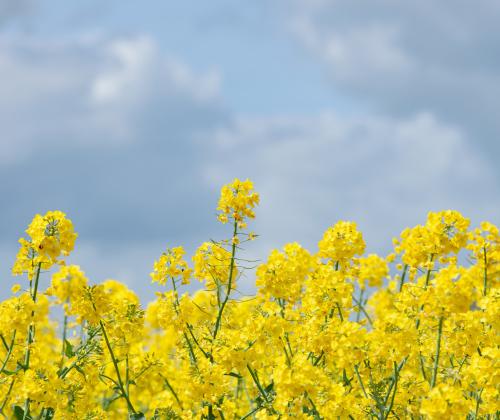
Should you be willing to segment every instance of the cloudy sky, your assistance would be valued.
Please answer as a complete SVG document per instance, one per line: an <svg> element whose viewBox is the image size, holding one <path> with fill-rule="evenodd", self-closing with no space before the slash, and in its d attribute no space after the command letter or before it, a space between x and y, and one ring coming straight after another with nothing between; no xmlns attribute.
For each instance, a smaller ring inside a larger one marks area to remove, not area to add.
<svg viewBox="0 0 500 420"><path fill-rule="evenodd" d="M0 0L0 273L6 285L15 282L9 272L17 250L17 240L34 214L60 208L71 217L80 236L71 262L80 264L94 282L116 277L130 285L147 301L155 291L148 276L153 262L166 246L184 245L191 253L200 242L229 235L214 219L219 187L236 177L252 179L263 200L252 228L261 236L246 254L263 260L269 249L296 240L313 251L324 230L339 219L355 220L364 232L369 251L385 253L402 228L424 222L427 212L450 208L460 210L476 224L483 220L500 223L500 32L500 5L499 1L427 0L409 2L342 0L257 0L242 3L227 0L168 2L156 0L145 2L111 0L52 1ZM250 275L241 289L250 291L252 280Z"/></svg>

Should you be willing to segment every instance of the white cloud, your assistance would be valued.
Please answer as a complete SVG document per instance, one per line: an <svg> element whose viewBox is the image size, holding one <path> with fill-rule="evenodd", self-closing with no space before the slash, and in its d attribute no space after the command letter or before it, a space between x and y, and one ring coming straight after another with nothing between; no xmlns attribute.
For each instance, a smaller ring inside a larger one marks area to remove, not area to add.
<svg viewBox="0 0 500 420"><path fill-rule="evenodd" d="M42 41L27 37L5 38L0 42L0 122L3 134L0 140L0 164L15 164L32 156L43 149L62 147L93 148L112 148L122 144L139 141L137 130L138 121L147 113L152 113L151 107L162 108L166 119L174 109L213 110L220 106L219 79L218 73L197 74L179 60L161 53L152 39L142 36L124 38L82 37L58 41Z"/></svg>
<svg viewBox="0 0 500 420"><path fill-rule="evenodd" d="M91 97L98 103L121 102L132 96L136 102L142 95L152 95L151 89L155 89L156 93L161 92L172 95L184 94L202 103L219 98L220 78L218 74L213 71L204 75L195 75L191 69L183 63L171 57L163 57L152 39L145 36L141 36L134 39L116 40L109 43L105 49L111 58L115 61L115 65L96 76L91 89ZM152 84L152 82L164 82L160 86Z"/></svg>
<svg viewBox="0 0 500 420"><path fill-rule="evenodd" d="M377 0L370 2L354 0L319 1L295 0L289 8L288 23L295 37L318 60L325 66L336 91L354 97L378 111L390 115L409 116L428 110L442 121L460 127L484 154L488 159L500 153L500 124L497 115L500 104L500 37L497 28L500 17L500 2L493 0L486 0L473 4L465 0L436 2L431 0L415 2L396 2L389 0ZM500 180L500 170L494 175Z"/></svg>

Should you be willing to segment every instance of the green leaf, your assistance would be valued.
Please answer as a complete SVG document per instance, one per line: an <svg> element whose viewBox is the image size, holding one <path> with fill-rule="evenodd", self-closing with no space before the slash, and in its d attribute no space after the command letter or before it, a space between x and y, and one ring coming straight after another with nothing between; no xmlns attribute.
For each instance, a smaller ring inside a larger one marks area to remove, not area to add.
<svg viewBox="0 0 500 420"><path fill-rule="evenodd" d="M66 339L64 341L64 351L65 355L69 358L73 357L75 354L72 344Z"/></svg>
<svg viewBox="0 0 500 420"><path fill-rule="evenodd" d="M15 419L19 420L23 420L25 418L24 415L24 409L19 406L14 406L14 415Z"/></svg>
<svg viewBox="0 0 500 420"><path fill-rule="evenodd" d="M145 417L143 413L139 412L135 414L130 414L129 417L130 420L141 420L145 419Z"/></svg>
<svg viewBox="0 0 500 420"><path fill-rule="evenodd" d="M271 393L273 390L274 386L274 382L271 382L271 383L264 388L264 389L266 393L267 394Z"/></svg>
<svg viewBox="0 0 500 420"><path fill-rule="evenodd" d="M86 375L84 371L79 365L75 365L75 370L78 371L86 380Z"/></svg>

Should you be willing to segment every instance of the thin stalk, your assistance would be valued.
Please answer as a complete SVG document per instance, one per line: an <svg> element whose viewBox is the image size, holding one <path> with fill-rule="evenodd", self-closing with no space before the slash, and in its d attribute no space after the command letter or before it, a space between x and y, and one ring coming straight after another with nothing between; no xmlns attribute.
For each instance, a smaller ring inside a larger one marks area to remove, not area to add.
<svg viewBox="0 0 500 420"><path fill-rule="evenodd" d="M373 327L373 323L371 318L369 314L367 312L362 303L359 301L353 296L352 297L354 301L359 307L365 316L369 324Z"/></svg>
<svg viewBox="0 0 500 420"><path fill-rule="evenodd" d="M217 335L220 328L221 320L224 309L229 299L232 285L232 280L235 264L236 242L235 244L233 240L232 246L230 266L229 274L227 291L224 300L223 300L218 313L214 329L213 338L216 339ZM237 222L235 219L234 223L233 234L234 239L237 235Z"/></svg>
<svg viewBox="0 0 500 420"><path fill-rule="evenodd" d="M474 415L474 419L478 419L479 412L479 408L481 401L481 396L484 388L481 388L480 392L476 393L476 405Z"/></svg>
<svg viewBox="0 0 500 420"><path fill-rule="evenodd" d="M393 407L398 384L399 374L407 359L406 357L401 363L398 367L397 362L393 362L394 366L394 379L389 389L389 391L386 398L385 399L384 404L384 408L387 404L387 400L390 394L391 389L393 388L393 391L391 400L389 406L386 410L384 415L384 419L387 419Z"/></svg>
<svg viewBox="0 0 500 420"><path fill-rule="evenodd" d="M399 282L398 292L401 292L404 284L405 279L407 272L408 266L409 265L405 264L402 275L401 274L400 284Z"/></svg>
<svg viewBox="0 0 500 420"><path fill-rule="evenodd" d="M252 416L261 409L263 408L259 406L255 408L242 417L241 416L240 420L244 420Z"/></svg>
<svg viewBox="0 0 500 420"><path fill-rule="evenodd" d="M0 338L4 347L5 347L6 351L10 350L9 349L9 347L5 339L2 334L0 334Z"/></svg>
<svg viewBox="0 0 500 420"><path fill-rule="evenodd" d="M425 368L422 354L420 353L419 359L420 369L423 377L425 381L427 381L427 377L425 372Z"/></svg>
<svg viewBox="0 0 500 420"><path fill-rule="evenodd" d="M65 313L63 324L62 344L61 357L60 365L60 369L62 369L64 362L66 346L67 334L67 326L68 318L66 314Z"/></svg>
<svg viewBox="0 0 500 420"><path fill-rule="evenodd" d="M128 396L129 394L129 363L128 352L125 359L125 364L126 368L125 373L125 386L127 394Z"/></svg>
<svg viewBox="0 0 500 420"><path fill-rule="evenodd" d="M14 330L10 345L7 352L6 357L0 369L0 374L3 373L4 370L11 356L14 345L14 343L16 335L16 330Z"/></svg>
<svg viewBox="0 0 500 420"><path fill-rule="evenodd" d="M257 375L253 370L249 364L247 364L247 368L250 373L253 380L259 390L259 391L266 402L269 402L267 395L267 394L260 383L260 382Z"/></svg>
<svg viewBox="0 0 500 420"><path fill-rule="evenodd" d="M183 336L188 346L189 354L191 363L197 368L197 360L191 341L190 341L188 336L184 330L183 332ZM172 276L171 278L172 286L175 293L175 296L174 309L177 315L179 315L179 309L180 303L179 303L177 287L175 281L175 280ZM188 329L192 336L192 333L189 328L190 327L187 323Z"/></svg>
<svg viewBox="0 0 500 420"><path fill-rule="evenodd" d="M183 410L183 407L181 402L177 394L166 377L162 375L160 375L163 379L165 383L165 384L174 397L181 410Z"/></svg>
<svg viewBox="0 0 500 420"><path fill-rule="evenodd" d="M425 283L424 290L426 290L429 284L431 271L432 271L430 267L427 270L426 279ZM429 261L429 264L433 262L434 256L434 254L431 254Z"/></svg>
<svg viewBox="0 0 500 420"><path fill-rule="evenodd" d="M356 315L356 322L359 322L361 313L361 308L359 304L358 306L358 311ZM359 298L359 303L362 303L363 296L364 290L363 288L360 288Z"/></svg>
<svg viewBox="0 0 500 420"><path fill-rule="evenodd" d="M483 253L484 259L483 257L484 263L484 271L483 290L483 296L486 296L487 294L487 261L486 246L483 246Z"/></svg>
<svg viewBox="0 0 500 420"><path fill-rule="evenodd" d="M430 385L431 389L436 385L437 378L437 374L439 362L440 352L443 323L444 318L442 316L439 318L438 331L436 346L436 352L433 369L433 372Z"/></svg>
<svg viewBox="0 0 500 420"><path fill-rule="evenodd" d="M286 358L288 367L291 367L291 360L289 355L288 354L287 350L285 346L282 341L282 346L282 347L284 351ZM282 340L281 337L279 338Z"/></svg>
<svg viewBox="0 0 500 420"><path fill-rule="evenodd" d="M341 320L342 323L344 320L343 314L340 306L338 302L336 302L336 306L338 310L340 320Z"/></svg>
<svg viewBox="0 0 500 420"><path fill-rule="evenodd" d="M199 342L194 335L193 330L192 332L192 327L190 324L186 323L186 325L191 336L194 342L200 350L205 357L212 362L213 362L213 358L211 354L205 351L201 346Z"/></svg>
<svg viewBox="0 0 500 420"><path fill-rule="evenodd" d="M132 412L135 416L137 413L131 402L128 394L124 386L118 366L118 363L116 359L109 340L107 333L102 320L100 320L101 331L103 332L103 335L114 366L117 377L118 382L118 386L127 404L129 412Z"/></svg>
<svg viewBox="0 0 500 420"><path fill-rule="evenodd" d="M358 367L356 364L354 367L355 372L357 376L357 378L362 390L365 397L368 398L367 392L366 391L361 377L359 372Z"/></svg>
<svg viewBox="0 0 500 420"><path fill-rule="evenodd" d="M35 329L32 321L29 326L28 332L27 343L27 347L25 355L24 368L26 371L29 367L30 355L30 345L34 342ZM37 293L38 287L41 268L41 263L39 263L38 266L36 275L35 279L34 288L32 294L32 299L34 303L36 303L37 297ZM31 316L33 318L35 313L33 309Z"/></svg>
<svg viewBox="0 0 500 420"><path fill-rule="evenodd" d="M430 281L430 279L431 270L430 266L427 270L425 283L424 288L426 291ZM420 324L420 319L419 317L416 321L416 328L418 331ZM430 256L429 263L433 263L432 262L434 258L434 254L431 254ZM424 307L424 305L423 304L420 308L420 311L422 311Z"/></svg>
<svg viewBox="0 0 500 420"><path fill-rule="evenodd" d="M324 351L322 350L320 354L315 361L314 360L313 366L317 366L319 362L320 362L324 355Z"/></svg>
<svg viewBox="0 0 500 420"><path fill-rule="evenodd" d="M23 369L25 371L29 369L31 349L30 346L34 341L35 331L35 327L33 322L33 318L35 314L35 310L32 310L31 315L32 319L29 326L28 331L24 364ZM41 268L41 263L38 263L37 271L35 277L34 288L32 289L32 283L30 280L30 291L33 302L36 303L39 280ZM30 402L29 398L26 398L24 406L24 413L23 417L28 416L29 410L29 406Z"/></svg>
<svg viewBox="0 0 500 420"><path fill-rule="evenodd" d="M0 407L0 413L2 413L9 398L15 382L15 378L13 378L11 382L5 397L3 402L1 406Z"/></svg>
<svg viewBox="0 0 500 420"><path fill-rule="evenodd" d="M305 395L306 397L310 403L313 409L313 411L315 414L315 418L321 419L321 416L315 404L307 392L306 390Z"/></svg>

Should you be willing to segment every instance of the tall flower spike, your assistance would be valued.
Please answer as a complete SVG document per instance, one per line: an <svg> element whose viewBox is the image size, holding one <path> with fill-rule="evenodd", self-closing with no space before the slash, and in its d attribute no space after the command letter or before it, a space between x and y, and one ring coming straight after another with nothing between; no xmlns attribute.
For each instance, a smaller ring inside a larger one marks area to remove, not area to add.
<svg viewBox="0 0 500 420"><path fill-rule="evenodd" d="M357 255L363 255L365 248L365 243L362 234L357 228L356 222L339 221L333 226L327 229L318 244L319 252L319 257L329 259L334 262L342 262L350 259Z"/></svg>
<svg viewBox="0 0 500 420"><path fill-rule="evenodd" d="M63 263L61 256L68 256L73 249L77 235L74 230L71 220L67 219L65 214L60 211L49 211L44 216L37 214L33 219L26 231L29 239L21 238L19 242L21 246L12 270L13 275L20 275L27 272L29 279L33 278L35 272L38 266L44 269L49 269L54 263Z"/></svg>
<svg viewBox="0 0 500 420"><path fill-rule="evenodd" d="M182 284L189 284L189 280L191 275L192 270L188 266L187 262L183 258L185 252L183 247L180 246L167 249L154 264L154 271L150 274L152 281L160 284L165 285L169 279L175 280L177 278L181 278Z"/></svg>
<svg viewBox="0 0 500 420"><path fill-rule="evenodd" d="M255 218L254 208L259 202L259 195L254 190L253 183L249 180L241 181L236 178L233 182L222 187L217 209L219 211L218 218L222 223L227 223L231 219L238 223L239 227L241 228L245 227L245 218L251 219Z"/></svg>

